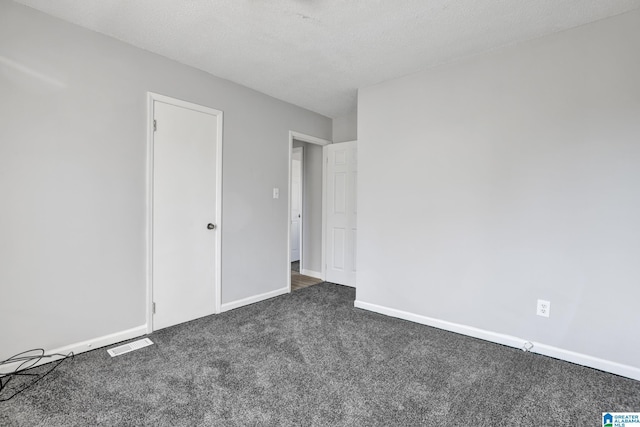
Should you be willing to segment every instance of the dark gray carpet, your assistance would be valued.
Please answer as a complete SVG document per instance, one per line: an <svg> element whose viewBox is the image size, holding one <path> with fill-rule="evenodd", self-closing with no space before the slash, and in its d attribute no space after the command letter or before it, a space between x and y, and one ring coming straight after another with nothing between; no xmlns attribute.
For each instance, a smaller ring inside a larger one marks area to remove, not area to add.
<svg viewBox="0 0 640 427"><path fill-rule="evenodd" d="M291 270L296 272L300 272L300 261L295 261L291 263Z"/></svg>
<svg viewBox="0 0 640 427"><path fill-rule="evenodd" d="M176 426L224 425L229 426L343 426L537 426L548 425L599 426L602 411L640 411L640 382L518 350L353 308L354 289L324 283L264 302L159 331L150 336L155 345L111 359L103 348L88 352L62 364L56 371L11 401L0 404L0 426L50 426L131 425Z"/></svg>

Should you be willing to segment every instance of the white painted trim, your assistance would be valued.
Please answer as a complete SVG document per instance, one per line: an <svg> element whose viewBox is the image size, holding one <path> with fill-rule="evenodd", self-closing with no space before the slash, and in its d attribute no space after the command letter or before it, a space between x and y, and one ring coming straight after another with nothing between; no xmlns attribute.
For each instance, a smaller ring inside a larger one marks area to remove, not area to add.
<svg viewBox="0 0 640 427"><path fill-rule="evenodd" d="M322 146L328 145L332 143L331 141L309 135L294 131L289 132L291 140L295 139L301 141L310 143Z"/></svg>
<svg viewBox="0 0 640 427"><path fill-rule="evenodd" d="M225 312L231 310L248 305L262 301L282 295L290 293L290 288L285 287L283 288L258 295L253 296L221 305L221 312ZM288 271L290 278L290 268Z"/></svg>
<svg viewBox="0 0 640 427"><path fill-rule="evenodd" d="M530 351L543 355L570 362L576 364L589 367L640 381L640 368L630 366L584 354L539 343L533 343L535 347Z"/></svg>
<svg viewBox="0 0 640 427"><path fill-rule="evenodd" d="M395 309L355 300L354 307L363 309L417 323L434 327L493 342L513 347L521 348L526 341L510 336L480 329L460 324L450 322Z"/></svg>
<svg viewBox="0 0 640 427"><path fill-rule="evenodd" d="M212 115L216 115L222 114L222 111L190 102L175 98L164 95L159 94L152 92L148 92L148 95L155 101L161 102L172 105L177 106Z"/></svg>
<svg viewBox="0 0 640 427"><path fill-rule="evenodd" d="M528 340L509 335L499 333L416 314L357 300L354 303L354 307L421 324L477 338L507 346L521 349ZM533 346L529 351L584 366L637 380L640 380L640 368L622 364L607 360L540 343L532 342Z"/></svg>
<svg viewBox="0 0 640 427"><path fill-rule="evenodd" d="M299 239L299 262L300 268L302 268L303 262L303 256L304 232L303 228L304 224L304 218L305 212L304 205L305 191L304 187L305 183L304 177L305 167L304 168L305 154L304 147L292 147L291 152L291 156L293 161L293 153L298 149L301 154L301 161L300 170L301 174L300 181L300 191L301 195L300 199L300 216L301 214L299 229L300 234ZM290 258L290 263L293 262Z"/></svg>
<svg viewBox="0 0 640 427"><path fill-rule="evenodd" d="M215 313L221 313L222 283L222 241L223 221L222 209L223 191L223 139L224 113L218 109L213 111L217 111L216 162L216 219L217 223L215 244L216 256L215 261L216 281L216 285L214 290L215 294Z"/></svg>
<svg viewBox="0 0 640 427"><path fill-rule="evenodd" d="M223 112L219 110L151 92L147 92L147 180L146 184L147 218L146 237L147 243L146 270L146 320L147 334L153 332L153 315L152 311L153 299L153 235L152 231L153 219L153 142L154 132L153 128L154 112L154 102L161 102L215 116L217 123L216 148L216 206L215 221L216 225L215 236L215 245L216 251L215 264L214 313L221 313L221 298L222 276L221 268L222 232L223 227L222 208L222 171L223 163L222 159L223 151Z"/></svg>
<svg viewBox="0 0 640 427"><path fill-rule="evenodd" d="M52 354L56 353L66 355L72 352L76 355L88 351L107 346L144 335L148 329L146 324L137 327L96 338L61 347L53 350L46 351L45 354ZM4 374L12 372L18 367L20 363L14 363L0 366L0 374ZM57 360L61 359L60 355L55 357L44 358L34 366L37 366Z"/></svg>
<svg viewBox="0 0 640 427"><path fill-rule="evenodd" d="M288 188L287 195L287 216L286 247L287 253L286 258L287 262L286 269L286 284L287 292L291 292L291 216L291 195L292 187L291 189L292 171L293 149L293 138L291 130L289 133L288 156L288 175L287 188Z"/></svg>
<svg viewBox="0 0 640 427"><path fill-rule="evenodd" d="M301 269L300 272L303 275L311 277L322 280L322 273L320 272L312 271L314 270Z"/></svg>
<svg viewBox="0 0 640 427"><path fill-rule="evenodd" d="M325 264L324 260L325 244L325 223L324 218L325 192L324 185L325 181L324 146L331 144L331 141L319 138L294 131L289 131L288 166L288 180L287 185L288 189L287 193L288 197L287 210L287 262L286 268L287 286L288 292L291 292L291 226L291 182L292 172L291 168L292 160L293 140L295 139L299 141L306 142L318 145L323 146L323 165L322 188L323 217L322 222L322 268L320 280L324 280Z"/></svg>
<svg viewBox="0 0 640 427"><path fill-rule="evenodd" d="M145 312L147 334L152 333L153 317L152 309L153 301L152 285L153 273L153 178L154 174L153 149L153 139L154 99L152 94L148 92L147 95L147 144L146 148L147 154L146 165L147 169L146 184L146 221L147 221L145 233L146 241L146 303Z"/></svg>
<svg viewBox="0 0 640 427"><path fill-rule="evenodd" d="M323 146L322 149L322 210L321 214L322 228L322 235L321 270L322 280L326 281L326 270L327 262L326 257L327 225L327 184L328 149L327 146Z"/></svg>

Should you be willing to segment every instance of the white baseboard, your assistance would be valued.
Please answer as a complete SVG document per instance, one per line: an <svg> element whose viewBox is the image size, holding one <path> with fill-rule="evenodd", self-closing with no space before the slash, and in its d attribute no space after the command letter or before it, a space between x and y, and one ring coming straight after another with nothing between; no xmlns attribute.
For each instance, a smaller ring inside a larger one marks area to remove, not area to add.
<svg viewBox="0 0 640 427"><path fill-rule="evenodd" d="M314 270L301 269L300 273L303 275L311 277L322 280L322 275L320 272L312 271Z"/></svg>
<svg viewBox="0 0 640 427"><path fill-rule="evenodd" d="M356 300L354 304L355 307L385 315L465 335L508 346L522 349L525 344L530 341L513 336L494 332L412 313ZM640 368L622 364L615 362L535 342L530 342L534 346L528 351L562 360L637 380L640 380Z"/></svg>
<svg viewBox="0 0 640 427"><path fill-rule="evenodd" d="M221 304L221 312L225 312L230 310L244 306L258 302L278 296L289 293L289 288L285 287L277 290L249 297L239 300L227 303Z"/></svg>
<svg viewBox="0 0 640 427"><path fill-rule="evenodd" d="M633 379L640 381L640 368L630 366L572 351L534 342L534 346L531 351L539 354L581 365Z"/></svg>
<svg viewBox="0 0 640 427"><path fill-rule="evenodd" d="M88 340L54 349L45 351L45 354L59 354L66 355L72 352L76 355L88 351L107 346L134 338L147 334L147 325L143 325L134 328L119 332ZM5 365L0 367L0 374L4 374L12 372L19 367L19 363L14 363ZM33 367L37 366L57 360L63 357L61 356L45 357Z"/></svg>

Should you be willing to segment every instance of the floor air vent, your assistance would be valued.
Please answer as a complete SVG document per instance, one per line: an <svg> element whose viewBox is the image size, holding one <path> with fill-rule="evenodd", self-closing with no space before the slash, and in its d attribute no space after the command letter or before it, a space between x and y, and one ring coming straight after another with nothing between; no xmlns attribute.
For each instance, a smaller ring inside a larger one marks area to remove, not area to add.
<svg viewBox="0 0 640 427"><path fill-rule="evenodd" d="M118 356L144 347L152 345L154 343L150 339L146 338L139 340L122 345L108 350L107 351L110 355L112 357Z"/></svg>

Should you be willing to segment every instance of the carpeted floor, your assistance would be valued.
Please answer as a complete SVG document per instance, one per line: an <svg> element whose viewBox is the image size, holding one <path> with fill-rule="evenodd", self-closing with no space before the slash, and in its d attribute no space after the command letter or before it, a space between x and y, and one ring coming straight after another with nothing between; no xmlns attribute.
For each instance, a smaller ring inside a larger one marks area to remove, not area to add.
<svg viewBox="0 0 640 427"><path fill-rule="evenodd" d="M0 405L0 426L87 426L92 425L215 426L534 426L550 425L599 426L602 411L640 411L640 382L518 350L353 308L354 289L325 283L267 301L156 332L150 336L155 345L111 359L104 349L94 350L63 363L56 371L17 397Z"/></svg>

